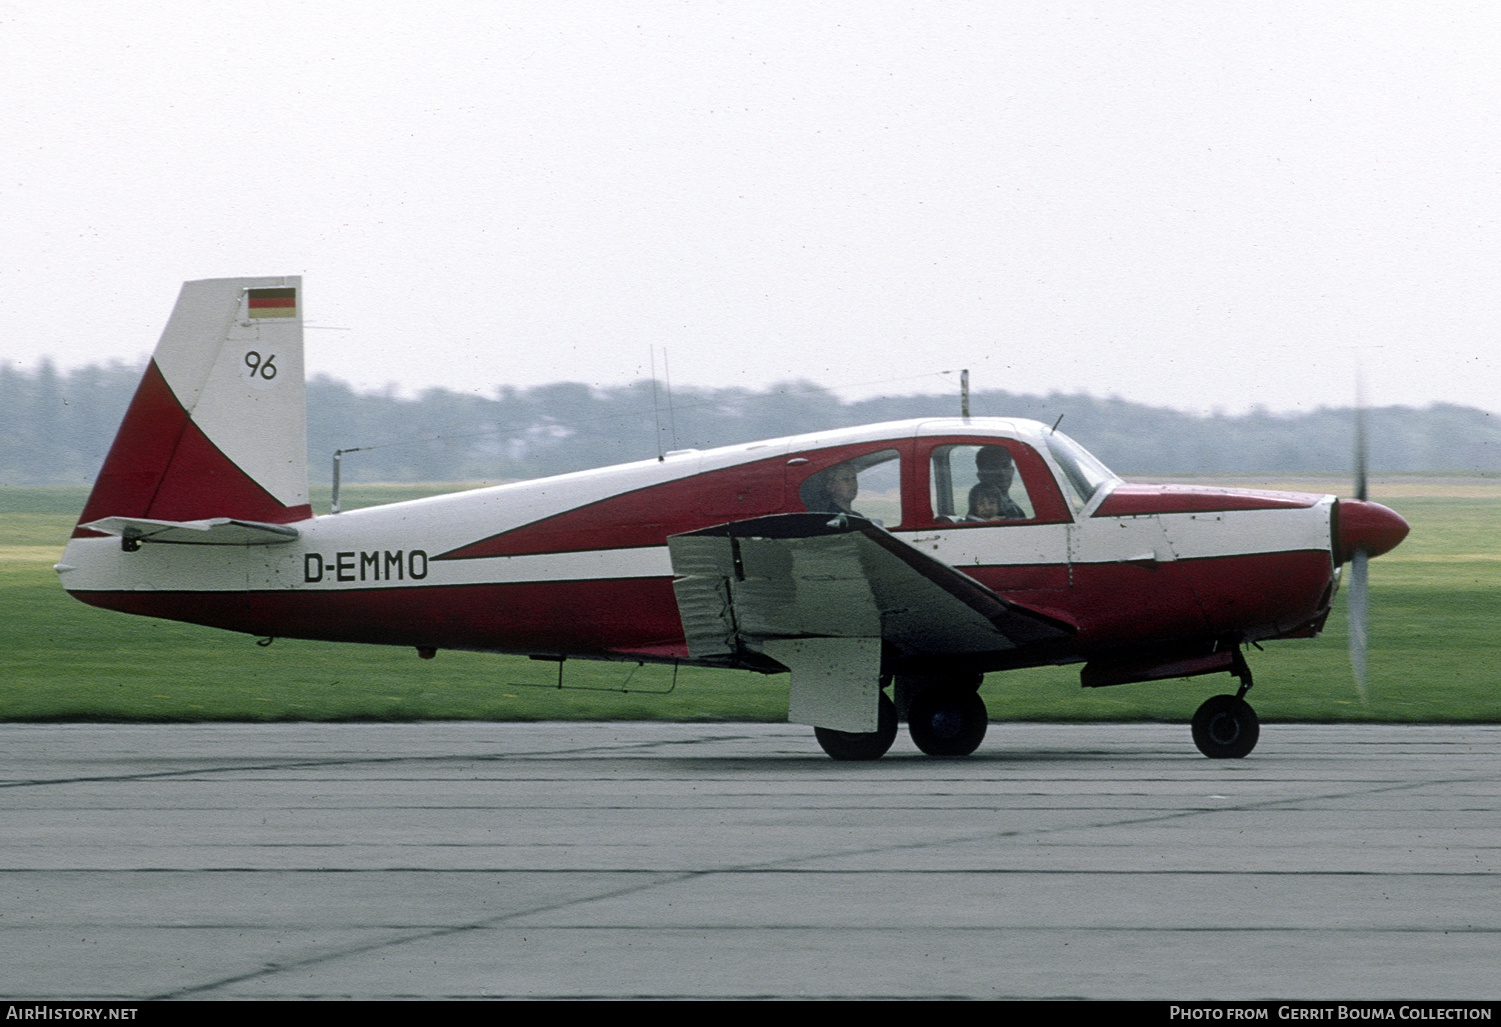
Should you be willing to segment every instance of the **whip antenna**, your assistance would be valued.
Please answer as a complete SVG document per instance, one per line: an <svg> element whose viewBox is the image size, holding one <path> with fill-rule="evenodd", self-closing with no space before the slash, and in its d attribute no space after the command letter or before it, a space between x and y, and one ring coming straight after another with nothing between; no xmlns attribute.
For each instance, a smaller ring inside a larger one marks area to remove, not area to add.
<svg viewBox="0 0 1501 1027"><path fill-rule="evenodd" d="M675 422L675 413L672 395L670 377L670 369L668 363L668 351L664 348L664 376L669 417L670 431L674 450L678 449L679 445Z"/></svg>
<svg viewBox="0 0 1501 1027"><path fill-rule="evenodd" d="M651 361L651 366L655 429L655 439L659 462L665 461L662 444L657 382L655 372L655 349L653 345L649 350Z"/></svg>

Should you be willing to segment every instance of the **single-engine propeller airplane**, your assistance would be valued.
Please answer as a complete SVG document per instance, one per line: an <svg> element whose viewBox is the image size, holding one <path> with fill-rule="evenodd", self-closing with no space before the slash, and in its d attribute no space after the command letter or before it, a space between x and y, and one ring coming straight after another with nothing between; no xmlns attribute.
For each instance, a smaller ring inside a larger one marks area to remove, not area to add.
<svg viewBox="0 0 1501 1027"><path fill-rule="evenodd" d="M309 506L300 277L269 277L186 282L57 570L68 592L92 606L266 636L411 646L423 657L445 648L562 658L689 664L791 675L789 721L809 725L834 759L876 759L890 748L898 728L893 681L917 746L930 756L966 756L981 743L989 719L977 689L986 672L1080 662L1086 688L1224 672L1239 678L1238 691L1208 699L1193 717L1192 738L1207 757L1244 757L1257 743L1258 719L1244 697L1253 680L1241 647L1267 639L1313 637L1324 626L1344 563L1355 563L1363 610L1365 561L1400 544L1409 525L1382 505L1327 495L1125 483L1056 427L1014 418L928 418L763 441L317 517Z"/></svg>

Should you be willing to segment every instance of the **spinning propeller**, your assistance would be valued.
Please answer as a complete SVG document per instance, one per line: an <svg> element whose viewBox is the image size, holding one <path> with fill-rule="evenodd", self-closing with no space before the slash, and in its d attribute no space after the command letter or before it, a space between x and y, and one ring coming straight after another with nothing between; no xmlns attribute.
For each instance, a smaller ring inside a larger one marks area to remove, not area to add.
<svg viewBox="0 0 1501 1027"><path fill-rule="evenodd" d="M1348 601L1348 629L1352 668L1358 693L1363 704L1368 700L1366 676L1367 671L1369 599L1368 565L1369 559L1367 549L1357 548L1352 555L1350 569L1350 589ZM1361 502L1368 502L1367 461L1367 446L1364 403L1358 401L1355 413L1355 498Z"/></svg>
<svg viewBox="0 0 1501 1027"><path fill-rule="evenodd" d="M1368 646L1369 594L1368 562L1370 558L1385 553L1400 543L1410 531L1407 522L1392 510L1368 500L1366 423L1363 399L1358 398L1355 413L1355 500L1338 500L1337 559L1350 564L1348 609L1351 662L1358 694L1363 704L1368 698L1366 679Z"/></svg>

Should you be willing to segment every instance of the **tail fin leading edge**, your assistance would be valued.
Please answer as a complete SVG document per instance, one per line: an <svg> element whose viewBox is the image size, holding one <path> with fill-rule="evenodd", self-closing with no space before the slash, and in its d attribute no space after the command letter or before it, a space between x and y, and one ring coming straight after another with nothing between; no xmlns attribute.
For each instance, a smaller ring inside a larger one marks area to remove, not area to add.
<svg viewBox="0 0 1501 1027"><path fill-rule="evenodd" d="M297 276L187 281L117 434L80 519L80 525L109 517L148 518L165 521L189 521L224 517L282 525L310 517L306 460L306 399L303 358L301 277ZM95 531L79 526L73 536L95 536Z"/></svg>

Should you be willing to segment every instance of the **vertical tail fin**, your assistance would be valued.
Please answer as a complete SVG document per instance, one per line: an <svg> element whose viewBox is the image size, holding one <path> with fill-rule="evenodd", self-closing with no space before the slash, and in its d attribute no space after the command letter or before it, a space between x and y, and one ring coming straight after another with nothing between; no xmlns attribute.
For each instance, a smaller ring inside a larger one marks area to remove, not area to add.
<svg viewBox="0 0 1501 1027"><path fill-rule="evenodd" d="M297 276L187 281L117 434L80 519L80 525L111 516L181 521L218 517L286 524L310 517L306 458L306 401L303 358L301 278ZM94 535L94 531L79 527L74 537Z"/></svg>

